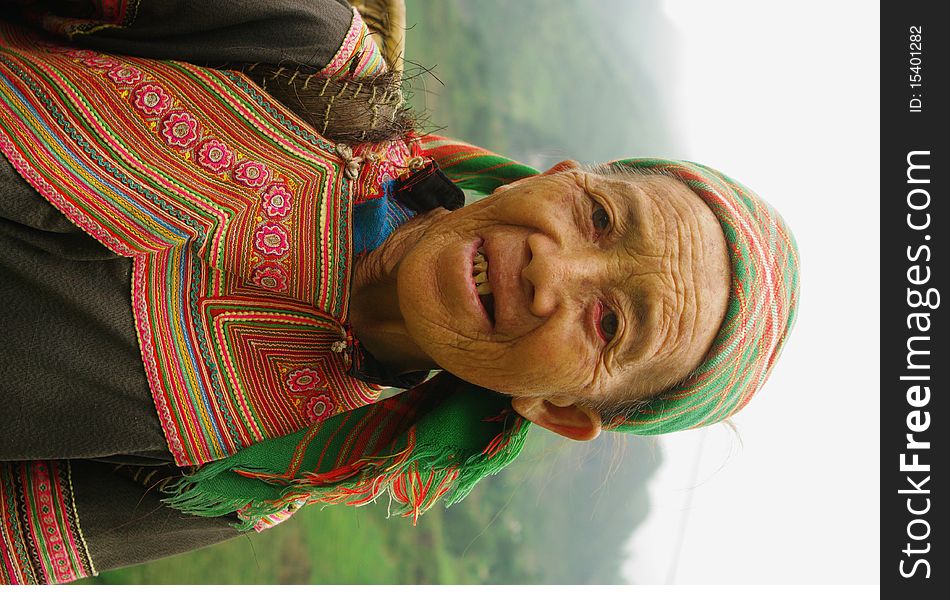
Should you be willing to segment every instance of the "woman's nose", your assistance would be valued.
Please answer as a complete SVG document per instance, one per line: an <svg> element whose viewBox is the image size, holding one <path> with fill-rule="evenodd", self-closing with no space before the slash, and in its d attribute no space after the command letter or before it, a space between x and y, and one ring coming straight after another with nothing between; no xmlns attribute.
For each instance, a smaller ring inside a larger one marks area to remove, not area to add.
<svg viewBox="0 0 950 600"><path fill-rule="evenodd" d="M545 318L550 316L563 304L580 296L585 289L590 289L595 282L599 270L590 253L566 247L558 243L542 233L535 233L528 236L528 247L530 251L530 259L522 274L533 288L533 295L530 299L530 310L535 316Z"/></svg>

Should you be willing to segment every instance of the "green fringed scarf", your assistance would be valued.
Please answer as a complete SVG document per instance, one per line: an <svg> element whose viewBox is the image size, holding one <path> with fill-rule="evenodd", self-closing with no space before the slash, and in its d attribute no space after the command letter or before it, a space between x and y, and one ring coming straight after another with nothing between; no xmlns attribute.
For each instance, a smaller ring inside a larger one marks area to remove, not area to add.
<svg viewBox="0 0 950 600"><path fill-rule="evenodd" d="M263 529L283 520L301 506L316 502L355 505L364 505L387 493L391 497L391 512L415 519L442 498L450 505L463 499L482 478L500 471L521 452L527 432L527 422L511 410L509 398L468 384L444 373L413 389L380 402L339 415L288 436L263 441L222 460L208 464L165 491L174 495L166 503L189 514L218 516L237 511L242 522L239 529Z"/></svg>

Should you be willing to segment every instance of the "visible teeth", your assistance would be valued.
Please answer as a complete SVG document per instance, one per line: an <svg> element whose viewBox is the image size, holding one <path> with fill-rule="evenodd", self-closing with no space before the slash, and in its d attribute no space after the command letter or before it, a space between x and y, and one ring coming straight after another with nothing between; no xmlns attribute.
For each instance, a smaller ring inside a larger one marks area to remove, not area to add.
<svg viewBox="0 0 950 600"><path fill-rule="evenodd" d="M483 283L487 281L485 273L486 274L488 267L488 262L486 258L479 249L475 254L473 260L473 275L476 275L476 283Z"/></svg>
<svg viewBox="0 0 950 600"><path fill-rule="evenodd" d="M487 281L483 281L485 282L479 283L476 287L477 293L480 295L486 295L492 293L492 289L490 283Z"/></svg>

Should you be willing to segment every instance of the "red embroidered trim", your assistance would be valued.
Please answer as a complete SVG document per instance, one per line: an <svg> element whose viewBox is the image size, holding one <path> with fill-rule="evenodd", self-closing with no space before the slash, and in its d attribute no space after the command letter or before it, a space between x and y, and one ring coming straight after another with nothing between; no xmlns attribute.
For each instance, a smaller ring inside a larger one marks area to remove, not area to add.
<svg viewBox="0 0 950 600"><path fill-rule="evenodd" d="M0 584L37 584L64 583L97 574L83 538L75 508L68 461L32 461L26 462L0 463Z"/></svg>

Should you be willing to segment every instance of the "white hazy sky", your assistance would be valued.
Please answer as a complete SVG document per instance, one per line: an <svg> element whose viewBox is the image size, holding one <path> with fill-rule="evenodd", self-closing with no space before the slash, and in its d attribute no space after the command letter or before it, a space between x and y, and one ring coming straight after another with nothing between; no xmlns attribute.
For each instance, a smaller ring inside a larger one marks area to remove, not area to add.
<svg viewBox="0 0 950 600"><path fill-rule="evenodd" d="M666 457L650 486L652 513L630 541L626 574L635 583L877 583L879 579L879 105L879 2L871 1L798 0L794 2L665 0L664 10L679 32L681 50L676 113L687 158L712 165L749 185L781 211L797 237L802 261L802 295L797 325L768 384L734 420L741 442L725 425L667 436L658 441Z"/></svg>

